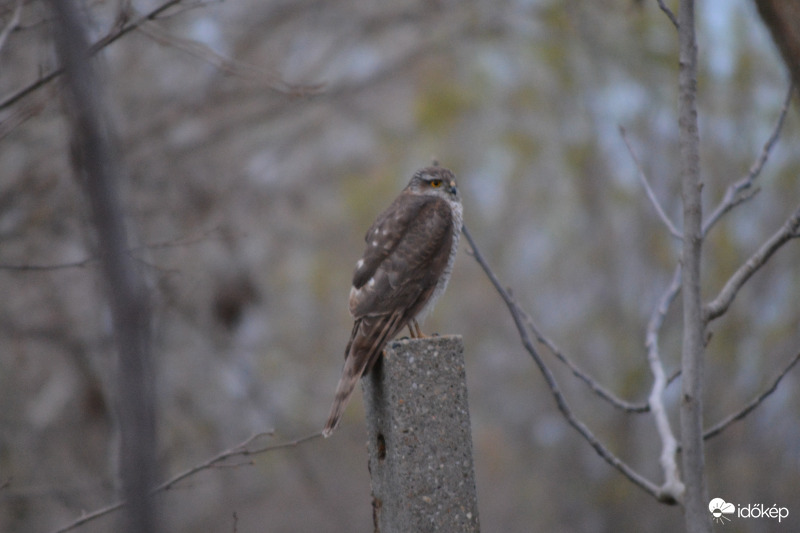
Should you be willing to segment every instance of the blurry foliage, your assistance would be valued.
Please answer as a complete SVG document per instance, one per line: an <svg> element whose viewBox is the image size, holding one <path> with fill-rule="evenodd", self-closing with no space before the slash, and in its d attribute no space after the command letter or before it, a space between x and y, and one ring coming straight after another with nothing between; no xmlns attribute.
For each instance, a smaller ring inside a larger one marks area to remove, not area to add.
<svg viewBox="0 0 800 533"><path fill-rule="evenodd" d="M441 84L427 82L425 91L421 93L416 112L416 121L422 130L435 134L446 134L464 114L468 112L474 105L470 100L470 90L450 80L442 80Z"/></svg>
<svg viewBox="0 0 800 533"><path fill-rule="evenodd" d="M346 306L351 274L369 225L416 169L435 159L458 174L467 223L497 272L550 338L608 387L631 401L644 401L651 382L645 361L644 330L652 308L670 278L679 248L653 212L617 128L624 126L656 193L672 220L680 221L675 105L677 64L675 31L654 2L570 0L440 2L275 0L203 3L154 23L172 42L133 32L99 54L132 177L125 189L129 221L155 301L162 466L166 474L189 466L257 431L272 428L289 438L322 427L351 325ZM71 170L57 82L0 113L0 122L30 105L29 116L0 139L0 265L58 265L91 259L81 266L34 272L0 269L0 531L49 531L113 499L115 428L106 401L112 368L110 332L80 185ZM504 307L470 257L461 250L450 287L424 329L465 335L481 517L484 530L675 531L683 523L678 510L657 505L610 469L567 427L519 344ZM372 524L361 409L355 401L335 438L260 458L254 467L208 472L164 500L169 531L230 530L233 510L243 531L362 531ZM700 114L705 206L714 206L729 183L745 174L772 128L787 84L783 66L752 5L721 0L700 3ZM772 378L778 366L800 347L799 250L791 242L741 291L728 316L712 324L707 367L709 424L738 408ZM761 409L708 444L710 490L731 501L798 502L800 380L791 373ZM704 266L707 298L778 227L800 198L797 112L792 113L759 183L763 192L728 215L709 237ZM614 451L651 476L657 476L658 449L649 415L624 415L596 401L567 371L555 370L575 410ZM10 94L54 65L45 10L38 1L24 2L21 24L0 51L0 95ZM260 72L252 76L233 75L182 49L180 39L193 39ZM87 3L96 37L110 30L120 5L146 12L157 0ZM660 344L667 372L675 370L680 352L680 301L667 316ZM9 20L15 1L0 1L0 28ZM111 522L105 519L81 530L106 531ZM669 407L677 407L679 385L669 388Z"/></svg>

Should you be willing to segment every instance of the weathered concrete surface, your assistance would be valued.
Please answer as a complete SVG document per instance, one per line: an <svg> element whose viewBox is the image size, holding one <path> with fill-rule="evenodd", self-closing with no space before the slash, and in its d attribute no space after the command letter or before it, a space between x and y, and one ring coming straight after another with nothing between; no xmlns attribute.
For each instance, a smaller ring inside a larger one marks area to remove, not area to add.
<svg viewBox="0 0 800 533"><path fill-rule="evenodd" d="M479 524L462 340L459 335L421 339L393 341L387 345L383 359L362 382L365 400L375 532L386 533L430 532L449 533L479 532Z"/></svg>

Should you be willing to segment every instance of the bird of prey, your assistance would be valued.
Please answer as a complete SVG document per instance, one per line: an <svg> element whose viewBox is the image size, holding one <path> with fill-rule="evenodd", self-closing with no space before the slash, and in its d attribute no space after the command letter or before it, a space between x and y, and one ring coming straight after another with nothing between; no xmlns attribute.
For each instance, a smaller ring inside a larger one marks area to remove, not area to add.
<svg viewBox="0 0 800 533"><path fill-rule="evenodd" d="M349 308L355 322L345 352L345 363L323 435L329 437L336 428L358 380L371 371L387 343L407 325L412 338L424 337L419 326L447 286L452 270L462 226L462 206L453 173L445 168L434 166L418 170L397 198L375 221L365 235L366 249L356 265L349 297Z"/></svg>

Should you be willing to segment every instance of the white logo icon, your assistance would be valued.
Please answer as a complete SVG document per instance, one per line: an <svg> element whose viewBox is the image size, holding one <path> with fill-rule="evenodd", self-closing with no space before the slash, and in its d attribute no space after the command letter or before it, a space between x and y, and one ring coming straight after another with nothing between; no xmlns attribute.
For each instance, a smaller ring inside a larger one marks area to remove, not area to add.
<svg viewBox="0 0 800 533"><path fill-rule="evenodd" d="M724 523L725 520L730 521L731 519L723 515L733 514L735 511L735 504L725 502L722 498L714 498L709 503L709 510L713 516L713 521L719 523Z"/></svg>

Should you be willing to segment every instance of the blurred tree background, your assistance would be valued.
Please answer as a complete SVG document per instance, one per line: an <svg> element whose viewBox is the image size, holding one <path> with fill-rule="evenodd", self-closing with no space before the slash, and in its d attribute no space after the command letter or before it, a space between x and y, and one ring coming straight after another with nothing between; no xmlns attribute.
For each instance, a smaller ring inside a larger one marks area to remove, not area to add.
<svg viewBox="0 0 800 533"><path fill-rule="evenodd" d="M191 466L257 432L274 427L276 442L321 429L336 384L351 324L346 305L352 269L368 226L417 169L436 159L459 176L467 224L497 273L550 338L601 383L630 401L645 402L651 383L644 345L646 321L672 274L681 245L665 230L644 192L618 128L623 126L667 214L679 221L676 31L655 2L628 0L436 1L182 0L98 53L129 176L122 190L136 258L155 302L159 457L162 476ZM74 175L59 82L49 83L9 104L7 98L56 67L46 7L37 0L0 0L0 83L0 386L0 530L48 531L115 500L116 433L110 398L113 394L111 326L80 181ZM677 531L683 526L680 508L660 505L607 465L564 421L517 336L504 305L463 245L449 288L424 329L464 335L481 518L483 531ZM255 457L252 465L203 472L158 499L169 531L368 531L372 523L360 393L334 437ZM746 174L774 126L788 85L787 69L751 1L708 0L698 4L700 132L705 206L715 206L729 184ZM706 365L708 426L737 409L763 389L800 346L800 249L791 242L743 289L726 317L712 323ZM790 506L790 524L798 525L800 493L800 377L791 372L758 410L706 444L710 494L729 501ZM761 193L726 217L708 238L703 267L709 299L799 203L800 125L793 110L760 180ZM625 415L598 401L562 367L556 372L575 411L611 449L649 477L659 481L659 443L650 414ZM85 5L96 40L159 6L164 0L89 0ZM680 367L680 306L668 313L660 349L669 373ZM726 531L772 531L771 520L726 524ZM85 525L80 531L106 531L115 523L108 516ZM667 397L676 430L679 386L672 384Z"/></svg>

